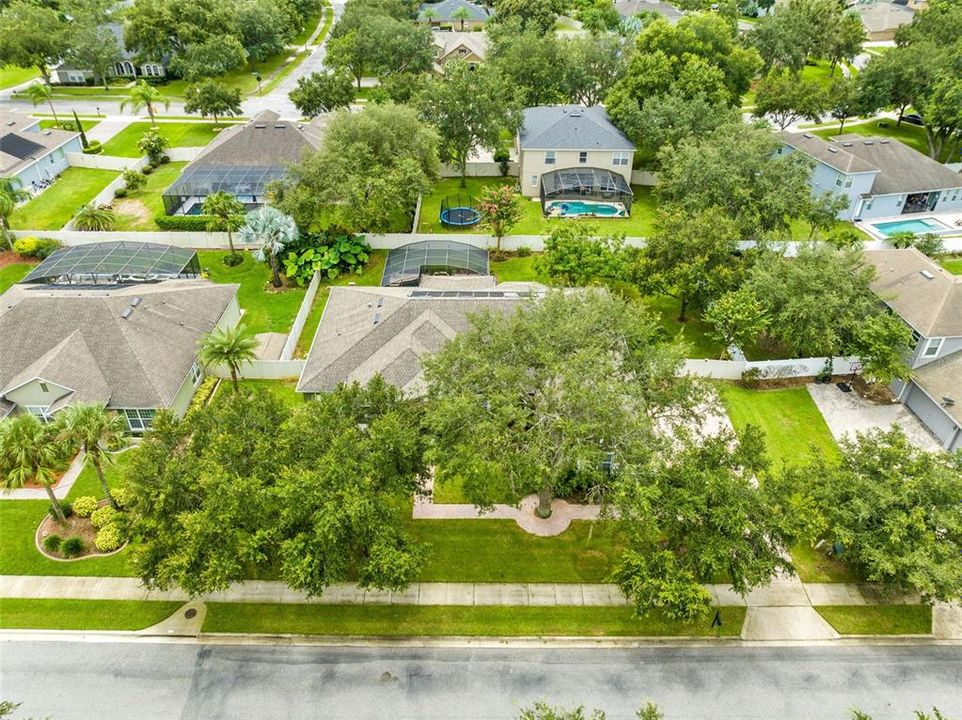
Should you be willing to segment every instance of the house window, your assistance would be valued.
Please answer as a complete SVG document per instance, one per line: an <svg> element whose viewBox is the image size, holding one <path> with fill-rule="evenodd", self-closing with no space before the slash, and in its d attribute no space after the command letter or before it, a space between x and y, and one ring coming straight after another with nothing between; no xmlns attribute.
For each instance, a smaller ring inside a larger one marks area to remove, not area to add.
<svg viewBox="0 0 962 720"><path fill-rule="evenodd" d="M846 180L845 184L845 188L849 188L852 186L853 182L854 181L850 178Z"/></svg>
<svg viewBox="0 0 962 720"><path fill-rule="evenodd" d="M840 176L836 178L835 183L836 186L841 187L843 184L842 178Z"/></svg>
<svg viewBox="0 0 962 720"><path fill-rule="evenodd" d="M40 382L39 385L41 391L45 393L49 392L48 384L44 382Z"/></svg>
<svg viewBox="0 0 962 720"><path fill-rule="evenodd" d="M533 175L532 174L530 183L532 187L536 187L538 182L538 175Z"/></svg>
<svg viewBox="0 0 962 720"><path fill-rule="evenodd" d="M200 365L195 361L191 367L191 376L193 384L196 385L201 381L202 377L202 371Z"/></svg>
<svg viewBox="0 0 962 720"><path fill-rule="evenodd" d="M873 199L869 199L865 205L865 210L869 210L872 208L874 201L874 197Z"/></svg>
<svg viewBox="0 0 962 720"><path fill-rule="evenodd" d="M127 420L128 426L131 432L142 432L149 428L154 417L155 411L148 409L124 409L122 411Z"/></svg>
<svg viewBox="0 0 962 720"><path fill-rule="evenodd" d="M627 166L629 163L629 153L625 151L614 152L613 157L612 164L616 166Z"/></svg>
<svg viewBox="0 0 962 720"><path fill-rule="evenodd" d="M47 422L52 418L47 413L47 407L43 406L27 405L25 410L43 422Z"/></svg>
<svg viewBox="0 0 962 720"><path fill-rule="evenodd" d="M919 341L921 340L921 336L919 332L913 329L911 336L910 346L912 350L915 350L918 345Z"/></svg>
<svg viewBox="0 0 962 720"><path fill-rule="evenodd" d="M930 338L927 343L923 356L929 358L938 356L943 342L944 338Z"/></svg>
<svg viewBox="0 0 962 720"><path fill-rule="evenodd" d="M145 76L150 77L161 77L163 73L162 72L160 66L153 64L145 64L143 67L143 72Z"/></svg>
<svg viewBox="0 0 962 720"><path fill-rule="evenodd" d="M587 164L588 158L588 152L586 151L579 151L579 164Z"/></svg>
<svg viewBox="0 0 962 720"><path fill-rule="evenodd" d="M545 151L544 158L544 164L549 165L554 165L556 161L556 154L554 150Z"/></svg>

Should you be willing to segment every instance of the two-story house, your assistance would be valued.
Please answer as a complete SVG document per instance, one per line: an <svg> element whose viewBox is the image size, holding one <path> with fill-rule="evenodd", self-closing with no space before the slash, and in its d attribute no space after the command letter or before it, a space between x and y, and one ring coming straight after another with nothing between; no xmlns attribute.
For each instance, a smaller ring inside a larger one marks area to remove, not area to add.
<svg viewBox="0 0 962 720"><path fill-rule="evenodd" d="M783 144L778 153L802 152L816 163L809 181L814 194L832 193L848 198L848 206L839 213L839 218L845 220L863 220L907 214L939 212L962 209L962 175L946 166L896 140L883 137L869 137L853 134L845 134L828 141L809 133L779 132Z"/></svg>
<svg viewBox="0 0 962 720"><path fill-rule="evenodd" d="M962 276L953 275L915 248L865 251L866 259L875 266L877 276L871 286L886 305L910 327L912 332L912 350L908 361L912 371L911 379L894 383L892 389L900 401L913 411L949 451L962 449Z"/></svg>
<svg viewBox="0 0 962 720"><path fill-rule="evenodd" d="M614 217L629 215L633 195L630 184L635 147L611 121L602 106L584 107L573 105L531 107L524 111L522 125L517 137L521 194L531 198L540 197L545 214L551 216L593 215Z"/></svg>
<svg viewBox="0 0 962 720"><path fill-rule="evenodd" d="M436 73L443 74L445 66L450 62L457 60L462 61L473 67L484 61L488 48L488 39L486 33L453 31L432 33L435 50L435 59L433 68Z"/></svg>
<svg viewBox="0 0 962 720"><path fill-rule="evenodd" d="M39 188L40 182L52 180L68 167L67 153L81 153L83 149L79 133L53 129L41 129L39 120L14 111L0 110L0 177L16 179L20 187L28 191Z"/></svg>
<svg viewBox="0 0 962 720"><path fill-rule="evenodd" d="M120 50L120 56L108 72L108 76L131 80L141 78L148 79L159 79L166 77L166 58L155 61L138 62L134 52L127 50L124 39L124 25L118 22L103 25L113 35ZM102 79L96 78L93 70L64 61L50 69L51 84L72 85L92 84Z"/></svg>

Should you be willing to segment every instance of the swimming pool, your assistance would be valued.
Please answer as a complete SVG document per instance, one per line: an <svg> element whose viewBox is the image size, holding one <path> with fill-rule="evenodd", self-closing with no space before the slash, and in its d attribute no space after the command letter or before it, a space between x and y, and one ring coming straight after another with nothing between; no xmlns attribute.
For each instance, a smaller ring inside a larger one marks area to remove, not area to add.
<svg viewBox="0 0 962 720"><path fill-rule="evenodd" d="M886 237L902 232L907 232L917 234L936 233L936 234L945 232L951 229L946 225L933 219L914 219L877 223L872 223L872 226Z"/></svg>
<svg viewBox="0 0 962 720"><path fill-rule="evenodd" d="M575 200L559 200L546 203L545 212L548 216L563 217L593 216L598 217L627 217L627 212L623 204Z"/></svg>

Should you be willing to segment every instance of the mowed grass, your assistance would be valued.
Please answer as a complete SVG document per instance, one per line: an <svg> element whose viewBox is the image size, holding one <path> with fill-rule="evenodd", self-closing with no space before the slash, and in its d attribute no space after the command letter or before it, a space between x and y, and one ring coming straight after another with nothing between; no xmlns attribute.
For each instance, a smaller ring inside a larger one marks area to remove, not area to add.
<svg viewBox="0 0 962 720"><path fill-rule="evenodd" d="M611 571L620 548L614 524L609 521L573 521L568 530L557 536L545 538L532 535L524 531L513 520L408 520L405 525L413 538L429 545L427 560L418 580L445 582L528 582L593 583L605 581Z"/></svg>
<svg viewBox="0 0 962 720"><path fill-rule="evenodd" d="M673 636L728 637L740 635L746 608L721 608L722 627L711 629L712 614L689 623L668 620L660 611L652 611L646 618L633 618L630 607L444 606L349 606L242 603L208 603L203 633L254 633L319 635L432 636Z"/></svg>
<svg viewBox="0 0 962 720"><path fill-rule="evenodd" d="M19 281L28 274L33 265L26 263L14 263L0 267L0 295Z"/></svg>
<svg viewBox="0 0 962 720"><path fill-rule="evenodd" d="M943 258L939 261L942 266L951 273L955 275L962 275L962 257L956 256L958 257L947 257Z"/></svg>
<svg viewBox="0 0 962 720"><path fill-rule="evenodd" d="M24 68L13 65L6 65L0 68L0 89L5 89L19 85L35 78L39 77L39 71L36 67Z"/></svg>
<svg viewBox="0 0 962 720"><path fill-rule="evenodd" d="M114 206L117 211L117 230L131 230L150 231L158 229L155 222L155 217L164 213L163 197L161 193L174 183L187 163L183 162L171 162L156 168L147 178L147 183L139 190L128 193L126 197L115 199ZM142 212L125 213L122 210L126 200L126 204L137 203L142 207Z"/></svg>
<svg viewBox="0 0 962 720"><path fill-rule="evenodd" d="M333 280L322 278L310 312L300 335L295 351L295 357L307 357L329 297L331 287L348 285L352 283L359 286L380 286L387 254L386 250L371 250L369 260L360 273L351 273L343 274Z"/></svg>
<svg viewBox="0 0 962 720"><path fill-rule="evenodd" d="M562 223L578 222L593 225L601 234L624 234L628 236L645 236L651 232L655 213L655 202L651 195L651 188L643 186L631 186L635 194L630 218L547 219L543 215L539 198L522 198L523 217L510 231L509 235L545 235ZM445 197L457 195L473 197L476 203L485 185L504 184L517 185L518 179L513 178L468 178L465 189L461 187L459 178L443 179L436 183L431 193L423 198L418 231L425 233L488 233L478 225L465 228L453 228L442 224L439 217L442 201Z"/></svg>
<svg viewBox="0 0 962 720"><path fill-rule="evenodd" d="M842 561L828 555L821 549L805 543L801 543L791 548L791 557L797 573L802 582L811 583L856 583L862 581L854 568Z"/></svg>
<svg viewBox="0 0 962 720"><path fill-rule="evenodd" d="M42 629L108 631L130 631L143 629L159 622L173 614L182 603L174 602L106 600L46 599L0 598L0 627L7 629Z"/></svg>
<svg viewBox="0 0 962 720"><path fill-rule="evenodd" d="M162 135L170 141L170 147L198 147L207 145L219 132L229 125L223 123L218 126L211 123L167 122L159 122L156 126ZM104 144L102 155L137 158L143 155L137 145L139 140L152 125L148 122L134 122L122 130Z"/></svg>
<svg viewBox="0 0 962 720"><path fill-rule="evenodd" d="M842 635L929 635L932 631L932 608L928 605L880 605L876 606L816 606L816 610Z"/></svg>
<svg viewBox="0 0 962 720"><path fill-rule="evenodd" d="M86 132L90 130L94 127L99 124L99 120L95 120L80 118L80 122L83 129ZM39 127L43 129L58 128L58 123L52 119L45 119L40 121ZM72 114L65 119L73 123L73 118Z"/></svg>
<svg viewBox="0 0 962 720"><path fill-rule="evenodd" d="M719 384L720 395L736 431L742 431L748 423L757 426L765 433L767 453L775 468L787 463L800 463L811 457L813 447L832 460L838 457L838 449L825 421L806 388L802 387L770 390L754 390L743 388L731 383Z"/></svg>
<svg viewBox="0 0 962 720"><path fill-rule="evenodd" d="M543 273L538 263L539 256L533 254L526 257L511 256L499 261L491 261L489 265L490 272L494 275L499 283L510 282L536 282L548 285L552 284L551 279Z"/></svg>
<svg viewBox="0 0 962 720"><path fill-rule="evenodd" d="M654 313L659 323L670 338L678 338L687 343L690 349L686 357L715 359L719 358L723 349L722 345L709 336L710 326L701 319L700 315L696 310L690 309L686 312L687 321L683 323L678 320L680 303L677 299L667 296L653 296L643 298L642 303Z"/></svg>
<svg viewBox="0 0 962 720"><path fill-rule="evenodd" d="M844 126L842 134L855 134L865 136L879 136L897 140L921 153L927 157L930 154L924 128L904 122L900 126L896 127L896 120L884 118ZM950 143L944 150L939 160L943 162L958 161L960 145ZM838 135L838 124L827 128L808 130L812 133L827 140Z"/></svg>
<svg viewBox="0 0 962 720"><path fill-rule="evenodd" d="M117 171L69 167L54 182L52 186L43 191L39 195L17 209L11 217L11 227L15 229L28 230L60 230L76 212L95 198L97 194L118 176Z"/></svg>
<svg viewBox="0 0 962 720"><path fill-rule="evenodd" d="M272 274L268 264L255 261L252 252L242 251L243 263L230 268L222 262L229 251L198 251L201 268L214 283L239 283L238 301L244 313L243 322L254 334L269 332L288 333L306 292L305 288L295 286L274 291L271 285Z"/></svg>
<svg viewBox="0 0 962 720"><path fill-rule="evenodd" d="M273 395L285 405L293 406L302 401L302 396L295 392L296 380L240 380L238 385L241 392L257 390L263 390ZM220 402L229 397L233 390L232 381L228 378L221 381L211 402L212 404Z"/></svg>

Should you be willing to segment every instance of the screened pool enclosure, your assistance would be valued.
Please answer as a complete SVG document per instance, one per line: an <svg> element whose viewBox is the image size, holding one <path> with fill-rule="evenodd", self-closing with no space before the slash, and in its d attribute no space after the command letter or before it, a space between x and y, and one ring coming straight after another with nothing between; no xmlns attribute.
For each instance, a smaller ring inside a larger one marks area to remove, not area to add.
<svg viewBox="0 0 962 720"><path fill-rule="evenodd" d="M195 278L200 276L200 267L197 255L193 250L152 243L118 241L87 244L64 248L56 251L31 271L21 282L25 283L55 285L93 285L151 282L180 278Z"/></svg>
<svg viewBox="0 0 962 720"><path fill-rule="evenodd" d="M432 240L413 243L391 250L387 257L381 286L396 286L417 285L422 274L471 275L489 275L488 251L461 242L442 240Z"/></svg>
<svg viewBox="0 0 962 720"><path fill-rule="evenodd" d="M547 216L563 217L582 216L609 217L630 217L633 193L627 180L620 174L606 169L586 167L575 167L556 170L542 174L540 192L543 213Z"/></svg>
<svg viewBox="0 0 962 720"><path fill-rule="evenodd" d="M162 195L166 215L193 215L200 214L204 199L209 195L223 191L233 196L250 210L262 205L266 200L266 191L269 183L282 177L286 169L280 165L268 166L197 165L192 167L188 166L180 177Z"/></svg>

